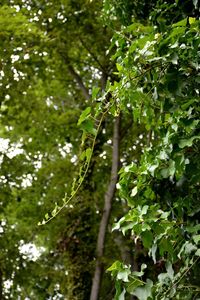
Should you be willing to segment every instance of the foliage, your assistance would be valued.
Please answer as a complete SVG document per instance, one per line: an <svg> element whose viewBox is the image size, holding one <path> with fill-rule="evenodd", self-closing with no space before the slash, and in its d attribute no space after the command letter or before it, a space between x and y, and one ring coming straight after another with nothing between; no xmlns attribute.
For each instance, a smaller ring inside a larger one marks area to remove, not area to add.
<svg viewBox="0 0 200 300"><path fill-rule="evenodd" d="M118 186L120 196L128 202L130 209L114 226L112 230L121 230L124 235L131 230L131 236L142 243L143 255L148 256L147 271L137 273L128 266L118 262L114 263L109 269L116 281L116 299L124 299L126 291L140 299L191 299L199 293L199 284L195 274L198 273L199 248L197 240L199 228L198 223L200 206L198 194L199 186L199 104L199 46L200 42L199 29L199 21L192 17L188 17L177 22L166 24L165 27L152 26L150 21L146 26L135 22L114 35L113 41L117 46L117 51L113 58L117 60L117 73L120 80L110 87L111 92L120 100L120 109L127 114L132 113L135 126L144 126L143 135L145 139L141 157L122 167ZM158 269L159 262L163 263L164 273ZM145 282L140 277L147 273L149 277ZM165 4L168 8L168 15L170 11L170 5ZM155 266L150 263L151 259Z"/></svg>
<svg viewBox="0 0 200 300"><path fill-rule="evenodd" d="M89 298L97 226L92 224L98 224L103 188L108 177L101 178L99 170L102 164L106 173L107 169L99 156L107 139L106 135L99 141L100 133L96 142L100 145L95 148L96 154L92 159L89 173L94 174L92 183L90 176L85 177L84 184L73 204L63 203L63 199L74 191L73 180L79 174L78 157L80 153L81 127L90 132L91 126L83 122L78 129L77 124L82 109L89 105L94 106L92 99L89 104L82 95L78 84L69 71L73 69L88 89L96 86L96 91L102 87L101 76L110 68L105 52L106 45L109 41L109 34L101 34L105 31L98 17L100 3L95 5L86 1L54 1L46 3L46 1L13 1L9 4L4 0L1 4L0 24L1 44L0 48L1 58L1 118L1 178L1 244L0 285L4 299L15 299L19 297L34 299L63 299L67 297L74 299ZM66 207L58 218L44 227L38 227L38 222L56 213L61 206ZM39 258L30 257L22 252L21 247L36 246L39 252ZM90 158L90 146L84 148L81 158L87 169ZM101 186L96 185L101 181Z"/></svg>
<svg viewBox="0 0 200 300"><path fill-rule="evenodd" d="M110 173L112 145L112 124L115 117L121 114L121 167L110 223L114 223L112 231L109 227L103 261L109 272L103 275L100 299L114 298L112 286L108 273L112 275L116 291L115 299L127 299L131 294L140 300L161 299L192 299L199 296L199 258L200 254L199 197L200 172L199 151L199 63L200 25L197 17L199 13L197 1L117 1L113 0L95 1L42 1L15 1L3 1L0 10L0 67L1 103L0 118L1 156L0 185L1 211L0 297L7 299L25 298L34 299L67 299L74 300L89 299L90 290L95 260L96 239L103 205L103 200ZM29 244L39 249L39 256L34 258L23 252L22 247ZM37 226L40 221L46 226Z"/></svg>

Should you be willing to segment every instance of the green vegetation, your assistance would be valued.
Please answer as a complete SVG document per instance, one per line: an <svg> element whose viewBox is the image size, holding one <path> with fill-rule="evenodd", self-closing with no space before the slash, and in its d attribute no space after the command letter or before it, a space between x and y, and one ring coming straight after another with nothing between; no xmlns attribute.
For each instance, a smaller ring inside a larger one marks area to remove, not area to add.
<svg viewBox="0 0 200 300"><path fill-rule="evenodd" d="M199 260L200 254L200 200L199 196L200 178L200 129L199 125L200 109L199 102L200 30L198 1L137 1L98 0L6 1L2 0L0 9L0 217L0 299L104 300L108 299L123 300L161 300L174 299L189 300L200 298Z"/></svg>

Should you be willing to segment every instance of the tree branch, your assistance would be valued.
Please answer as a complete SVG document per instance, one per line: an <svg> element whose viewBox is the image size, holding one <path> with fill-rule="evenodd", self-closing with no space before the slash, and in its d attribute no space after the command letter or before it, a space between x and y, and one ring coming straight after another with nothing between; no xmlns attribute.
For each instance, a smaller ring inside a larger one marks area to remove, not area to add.
<svg viewBox="0 0 200 300"><path fill-rule="evenodd" d="M68 66L68 70L71 76L74 78L82 92L85 98L88 99L90 98L90 94L89 94L88 90L84 84L81 77L74 69L69 63Z"/></svg>
<svg viewBox="0 0 200 300"><path fill-rule="evenodd" d="M90 97L90 96L89 92L87 88L83 82L82 78L81 77L75 70L71 64L70 62L70 58L64 53L61 51L60 50L60 55L67 66L69 72L73 79L75 80L79 87L82 92L83 96L87 99L91 98Z"/></svg>
<svg viewBox="0 0 200 300"><path fill-rule="evenodd" d="M116 184L118 179L119 157L119 147L120 133L119 135L120 127L120 116L115 119L114 123L113 138L112 164L110 181L106 192L104 198L104 207L102 216L99 229L97 244L96 255L97 253L96 261L95 274L94 272L92 287L91 291L90 300L98 300L99 294L103 269L103 261L102 261L104 253L105 239L108 224L112 206L112 200L114 196L116 188Z"/></svg>
<svg viewBox="0 0 200 300"><path fill-rule="evenodd" d="M104 66L103 66L99 60L90 48L91 47L88 47L86 43L84 41L80 35L79 38L82 45L88 52L94 60L99 66L101 68L102 72L106 73L105 70Z"/></svg>

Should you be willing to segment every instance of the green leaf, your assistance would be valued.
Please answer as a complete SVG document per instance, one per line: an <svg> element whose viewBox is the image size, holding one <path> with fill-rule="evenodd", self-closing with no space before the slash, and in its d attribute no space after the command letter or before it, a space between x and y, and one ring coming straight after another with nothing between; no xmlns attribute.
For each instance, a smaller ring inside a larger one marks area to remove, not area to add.
<svg viewBox="0 0 200 300"><path fill-rule="evenodd" d="M161 216L159 217L162 219L168 220L167 219L170 214L170 212L162 212Z"/></svg>
<svg viewBox="0 0 200 300"><path fill-rule="evenodd" d="M89 162L91 158L92 153L92 149L91 148L87 148L85 152L86 154L87 162Z"/></svg>
<svg viewBox="0 0 200 300"><path fill-rule="evenodd" d="M196 20L195 18L191 17L189 17L189 23L190 25L194 23Z"/></svg>
<svg viewBox="0 0 200 300"><path fill-rule="evenodd" d="M141 233L141 236L144 247L148 249L151 247L153 240L153 235L151 231L145 231Z"/></svg>
<svg viewBox="0 0 200 300"><path fill-rule="evenodd" d="M165 168L160 171L162 177L164 178L168 178L169 176L169 169L167 168Z"/></svg>
<svg viewBox="0 0 200 300"><path fill-rule="evenodd" d="M127 292L131 294L135 291L137 287L142 286L144 283L140 280L139 279L134 277L135 278L132 278L130 282L127 286L126 288Z"/></svg>
<svg viewBox="0 0 200 300"><path fill-rule="evenodd" d="M172 267L172 265L170 261L167 261L166 263L166 267L167 273L170 279L172 280L174 277L174 271Z"/></svg>
<svg viewBox="0 0 200 300"><path fill-rule="evenodd" d="M195 250L197 249L197 247L191 243L187 242L189 243L186 243L184 248L186 249L184 249L185 251L184 250L185 254L189 254Z"/></svg>
<svg viewBox="0 0 200 300"><path fill-rule="evenodd" d="M123 290L122 292L122 285L120 281L116 280L115 283L115 289L116 291L115 298L113 299L118 300L122 293L123 293L124 289ZM124 300L123 297L122 300Z"/></svg>
<svg viewBox="0 0 200 300"><path fill-rule="evenodd" d="M200 224L198 224L194 226L190 226L186 228L187 231L191 233L195 233L199 231L200 231Z"/></svg>
<svg viewBox="0 0 200 300"><path fill-rule="evenodd" d="M81 114L81 116L79 118L78 122L78 126L80 126L82 122L84 122L89 116L91 111L91 107L87 107Z"/></svg>
<svg viewBox="0 0 200 300"><path fill-rule="evenodd" d="M180 140L178 145L179 145L180 148L189 147L191 147L193 145L193 141L196 139L200 139L200 136L194 136L188 139L184 139Z"/></svg>
<svg viewBox="0 0 200 300"><path fill-rule="evenodd" d="M195 7L195 9L198 9L198 0L193 0L193 4Z"/></svg>
<svg viewBox="0 0 200 300"><path fill-rule="evenodd" d="M184 19L172 25L173 28L176 27L182 26L181 27L183 26L184 28L187 24L187 18Z"/></svg>
<svg viewBox="0 0 200 300"><path fill-rule="evenodd" d="M100 89L99 87L93 87L92 92L92 99L95 100L98 93L99 93Z"/></svg>
<svg viewBox="0 0 200 300"><path fill-rule="evenodd" d="M150 298L152 294L151 290L153 285L153 282L151 280L147 279L147 283L142 287L138 287L132 294L138 297L139 300L148 300L149 296Z"/></svg>
<svg viewBox="0 0 200 300"><path fill-rule="evenodd" d="M121 270L122 268L122 263L120 261L116 261L106 270L108 271Z"/></svg>
<svg viewBox="0 0 200 300"><path fill-rule="evenodd" d="M142 264L141 267L141 271L139 272L140 271L136 271L132 272L132 275L135 276L139 276L140 277L144 275L144 271L147 267L147 265L146 264ZM142 284L144 284L143 281ZM135 280L135 277L134 278Z"/></svg>
<svg viewBox="0 0 200 300"><path fill-rule="evenodd" d="M159 251L161 256L164 256L165 254L166 253L170 253L168 254L173 255L174 251L174 249L172 245L172 243L166 236L165 239L162 235L162 232L161 234L162 238L159 244ZM166 223L165 227L166 227L163 232L165 231L166 232L168 226ZM163 226L164 228L164 223Z"/></svg>
<svg viewBox="0 0 200 300"><path fill-rule="evenodd" d="M141 213L141 215L146 215L149 207L148 205L144 205L142 208Z"/></svg>
<svg viewBox="0 0 200 300"><path fill-rule="evenodd" d="M133 197L137 194L138 190L137 191L137 186L136 186L132 189L131 193L131 197Z"/></svg>
<svg viewBox="0 0 200 300"><path fill-rule="evenodd" d="M123 67L118 63L116 63L117 70L120 72L121 70L122 72Z"/></svg>
<svg viewBox="0 0 200 300"><path fill-rule="evenodd" d="M162 177L165 178L169 178L167 177L171 176L173 177L175 173L176 170L175 165L175 161L171 160L170 159L168 168L165 168L160 171L162 172L160 172Z"/></svg>
<svg viewBox="0 0 200 300"><path fill-rule="evenodd" d="M122 280L124 282L129 282L128 276L132 273L131 272L129 268L128 268L126 269L125 269L121 271L118 272L117 277L118 280Z"/></svg>
<svg viewBox="0 0 200 300"><path fill-rule="evenodd" d="M124 288L123 291L120 293L121 294L116 297L115 296L115 300L125 300L125 297L126 291Z"/></svg>
<svg viewBox="0 0 200 300"><path fill-rule="evenodd" d="M80 160L83 161L84 160L86 155L86 151L83 151L80 156Z"/></svg>
<svg viewBox="0 0 200 300"><path fill-rule="evenodd" d="M193 103L197 101L196 99L191 99L189 100L185 103L181 105L181 108L184 110L188 109Z"/></svg>
<svg viewBox="0 0 200 300"><path fill-rule="evenodd" d="M88 133L89 133L95 136L97 132L97 130L95 129L93 121L89 119L85 120L81 123L81 129L87 132Z"/></svg>
<svg viewBox="0 0 200 300"><path fill-rule="evenodd" d="M133 228L135 224L135 222L131 222L125 225L121 226L121 230L124 236L126 233L129 229L133 229Z"/></svg>
<svg viewBox="0 0 200 300"><path fill-rule="evenodd" d="M152 258L154 262L155 265L156 261L156 258L157 244L153 244L152 248L150 249L151 251Z"/></svg>
<svg viewBox="0 0 200 300"><path fill-rule="evenodd" d="M55 216L57 211L57 207L55 207L53 211L51 213L53 217Z"/></svg>
<svg viewBox="0 0 200 300"><path fill-rule="evenodd" d="M195 253L196 256L200 256L200 249L198 249Z"/></svg>
<svg viewBox="0 0 200 300"><path fill-rule="evenodd" d="M198 244L200 240L200 235L195 235L194 234L193 239L196 245L197 244Z"/></svg>
<svg viewBox="0 0 200 300"><path fill-rule="evenodd" d="M174 176L176 170L175 165L175 161L171 160L169 162L169 174L170 176Z"/></svg>
<svg viewBox="0 0 200 300"><path fill-rule="evenodd" d="M151 227L149 226L150 225L145 222L144 221L141 225L141 228L142 232L149 231L151 230Z"/></svg>

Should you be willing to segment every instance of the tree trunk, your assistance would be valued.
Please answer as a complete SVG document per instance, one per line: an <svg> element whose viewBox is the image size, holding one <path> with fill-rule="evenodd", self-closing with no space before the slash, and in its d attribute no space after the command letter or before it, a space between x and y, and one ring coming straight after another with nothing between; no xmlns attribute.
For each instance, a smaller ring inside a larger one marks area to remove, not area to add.
<svg viewBox="0 0 200 300"><path fill-rule="evenodd" d="M106 192L104 198L104 207L99 229L97 244L96 255L96 263L95 272L93 278L92 286L91 291L90 300L97 300L99 297L99 293L100 289L103 270L103 261L102 261L104 253L105 238L108 224L112 206L112 200L114 196L116 188L116 184L118 179L119 157L119 142L120 136L119 132L120 128L120 118L121 117L117 116L114 122L113 139L112 161L111 176L110 181Z"/></svg>

